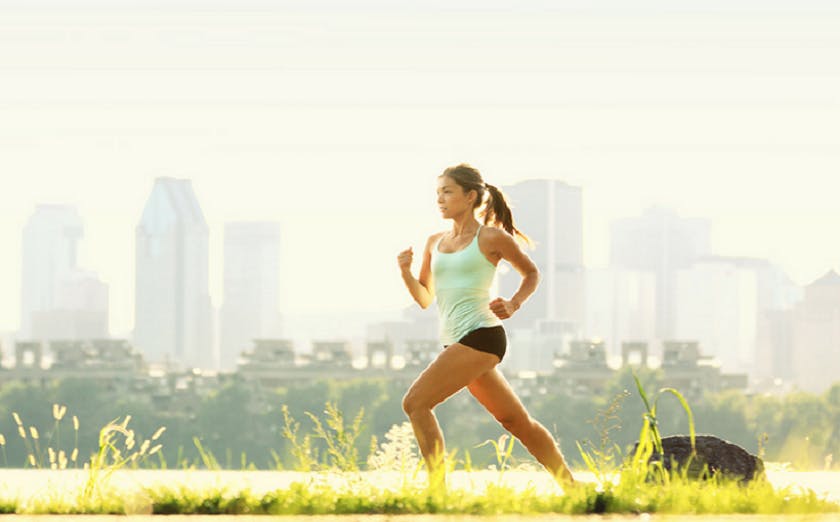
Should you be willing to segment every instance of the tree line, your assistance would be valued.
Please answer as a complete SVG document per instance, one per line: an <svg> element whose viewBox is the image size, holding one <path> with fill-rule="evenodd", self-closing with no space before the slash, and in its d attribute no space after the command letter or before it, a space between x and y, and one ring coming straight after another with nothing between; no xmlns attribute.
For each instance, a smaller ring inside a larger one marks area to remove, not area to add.
<svg viewBox="0 0 840 522"><path fill-rule="evenodd" d="M46 446L64 450L66 455L78 449L77 466L98 449L99 430L111 421L131 416L128 426L138 434L138 443L163 427L162 450L142 465L150 467L180 468L207 465L208 454L224 469L294 469L298 464L287 430L289 419L296 423L301 437L315 429L312 416L323 419L326 404L334 405L348 424L358 416L361 421L355 442L361 469L372 450L373 437L381 443L391 428L406 421L400 406L406 383L388 379L324 380L297 383L269 390L241 380L231 382L197 401L197 405L163 412L145 396L115 392L105 384L81 379L68 379L44 384L5 383L0 390L1 465L8 467L32 467L31 453L39 451L37 465L49 467ZM771 462L786 462L796 469L839 469L832 456L840 456L840 382L821 395L798 392L779 397L759 395L747 396L737 391L707 394L690 402L698 433L712 434L735 443ZM644 409L629 368L615 375L602 394L585 397L566 397L548 393L523 394L522 399L531 414L553 432L569 462L582 466L577 443L604 456L619 458L637 439ZM464 390L436 408L449 450L458 449L457 458L469 457L473 468L489 466L497 461L492 444L480 445L505 433L501 426ZM679 403L664 396L657 415L662 434L688 433L688 418ZM660 371L642 369L638 375L646 390L654 391L663 385ZM513 462L529 461L527 452L517 444ZM312 437L313 450L323 449L323 440ZM55 405L67 406L59 421Z"/></svg>

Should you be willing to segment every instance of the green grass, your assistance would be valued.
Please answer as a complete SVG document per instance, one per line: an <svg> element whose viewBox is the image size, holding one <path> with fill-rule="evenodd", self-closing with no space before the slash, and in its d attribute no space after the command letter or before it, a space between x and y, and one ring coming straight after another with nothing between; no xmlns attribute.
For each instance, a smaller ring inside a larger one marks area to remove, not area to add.
<svg viewBox="0 0 840 522"><path fill-rule="evenodd" d="M504 437L478 446L493 446L497 462L496 478L476 487L428 487L409 425L394 426L381 445L372 444L366 472L362 472L355 442L363 424L361 413L346 427L341 412L328 403L324 421L308 413L314 427L314 434L301 434L300 425L284 410L286 438L291 441L291 452L304 479L282 488L257 494L236 487L237 483L198 487L170 481L164 485L117 487L111 479L115 472L125 473L161 448L157 441L164 429L160 429L150 438L143 441L128 426L129 418L113 421L100 431L99 449L84 465L84 479L78 487L43 487L31 498L4 498L0 491L0 513L51 514L263 514L288 515L337 514L448 514L452 515L549 514L795 514L840 513L840 505L806 489L775 488L763 478L744 485L736 480L716 475L705 481L692 480L679 470L665 470L660 462L648 460L653 453L661 453L661 441L656 414L658 398L664 394L675 396L686 410L694 436L692 410L675 389L660 390L650 401L639 383L638 389L646 408L637 451L620 460L604 437L598 450L580 451L596 480L565 489L539 490L534 484L516 488L509 485L510 459L515 440ZM465 450L463 461L456 461L454 451L447 457L447 467L451 469L460 464L462 476L473 477L469 452ZM217 459L197 443L206 469L219 470ZM64 471L42 469L42 473L58 479ZM35 438L31 447L34 455L44 455ZM321 440L325 449L319 456L312 440ZM16 418L22 437L26 436L22 423Z"/></svg>
<svg viewBox="0 0 840 522"><path fill-rule="evenodd" d="M517 514L632 514L647 513L672 514L794 514L840 513L840 505L829 501L808 490L774 489L768 482L758 481L746 486L719 478L699 483L675 476L666 483L621 481L617 484L584 483L565 492L546 493L534 487L516 488L491 481L482 489L464 488L430 491L417 476L396 487L376 487L370 475L361 473L313 472L306 475L306 480L295 482L284 488L259 494L224 486L197 488L181 484L122 490L103 487L99 497L90 501L81 492L49 495L22 501L0 500L0 512L36 514L110 513L115 514L153 513L158 514L263 514L286 515L339 514L461 514L484 515Z"/></svg>

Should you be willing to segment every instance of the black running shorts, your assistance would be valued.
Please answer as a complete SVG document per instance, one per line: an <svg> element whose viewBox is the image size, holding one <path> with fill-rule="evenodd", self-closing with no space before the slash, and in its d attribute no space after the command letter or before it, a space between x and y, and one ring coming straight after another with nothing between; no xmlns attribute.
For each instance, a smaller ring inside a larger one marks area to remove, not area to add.
<svg viewBox="0 0 840 522"><path fill-rule="evenodd" d="M479 328L470 332L459 340L458 343L480 351L493 354L497 356L501 362L505 354L507 342L505 330L501 324L497 326Z"/></svg>

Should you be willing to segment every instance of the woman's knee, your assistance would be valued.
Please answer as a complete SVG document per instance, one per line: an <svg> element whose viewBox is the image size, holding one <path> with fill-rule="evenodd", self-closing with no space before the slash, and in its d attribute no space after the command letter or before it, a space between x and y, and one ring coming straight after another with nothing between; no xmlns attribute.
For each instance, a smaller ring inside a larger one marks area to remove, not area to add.
<svg viewBox="0 0 840 522"><path fill-rule="evenodd" d="M414 408L414 403L413 398L407 392L402 399L402 409L406 415L410 416Z"/></svg>
<svg viewBox="0 0 840 522"><path fill-rule="evenodd" d="M417 411L420 407L420 402L416 396L410 391L405 394L402 400L402 408L405 414L409 417Z"/></svg>
<svg viewBox="0 0 840 522"><path fill-rule="evenodd" d="M534 430L538 429L538 425L535 420L526 414L524 415L519 415L506 418L498 419L502 426L515 437L521 440L529 438L529 436Z"/></svg>
<svg viewBox="0 0 840 522"><path fill-rule="evenodd" d="M426 411L426 410L431 411L435 404L430 404L419 395L409 390L402 399L402 408L405 414L409 417L419 412Z"/></svg>

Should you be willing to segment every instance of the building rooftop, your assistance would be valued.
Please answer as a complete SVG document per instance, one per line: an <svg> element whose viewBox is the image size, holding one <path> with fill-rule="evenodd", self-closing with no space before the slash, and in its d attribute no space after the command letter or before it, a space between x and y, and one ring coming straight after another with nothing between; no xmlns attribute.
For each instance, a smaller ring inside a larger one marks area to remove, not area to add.
<svg viewBox="0 0 840 522"><path fill-rule="evenodd" d="M831 269L824 275L820 278L814 281L810 286L840 285L840 275L835 270Z"/></svg>

